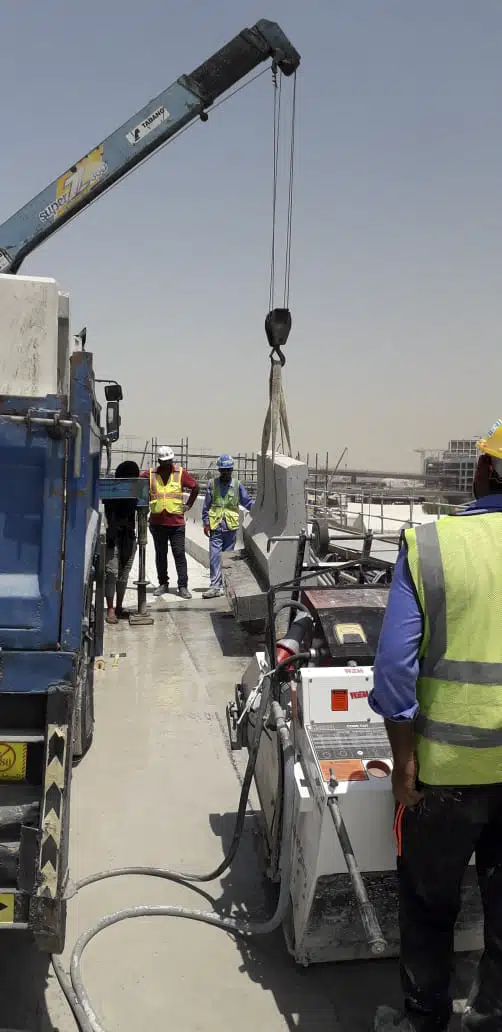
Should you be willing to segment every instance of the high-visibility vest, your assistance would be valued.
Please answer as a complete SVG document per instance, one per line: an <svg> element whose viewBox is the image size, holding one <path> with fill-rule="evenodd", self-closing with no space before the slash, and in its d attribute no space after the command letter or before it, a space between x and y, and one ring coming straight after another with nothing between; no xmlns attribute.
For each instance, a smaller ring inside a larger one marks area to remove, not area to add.
<svg viewBox="0 0 502 1032"><path fill-rule="evenodd" d="M229 486L227 494L223 497L220 488L220 480L217 478L211 482L211 492L212 502L209 511L209 522L210 530L213 531L219 526L224 518L228 531L237 530L239 525L239 481L234 478Z"/></svg>
<svg viewBox="0 0 502 1032"><path fill-rule="evenodd" d="M424 617L424 630L419 656L420 661L417 694L419 709L415 724L419 780L432 785L478 785L502 782L502 513L494 513L444 518L405 532L409 568Z"/></svg>
<svg viewBox="0 0 502 1032"><path fill-rule="evenodd" d="M181 466L179 469L173 470L166 484L154 469L150 469L150 511L151 515L158 515L164 512L174 515L183 515L184 509L182 482L183 470Z"/></svg>

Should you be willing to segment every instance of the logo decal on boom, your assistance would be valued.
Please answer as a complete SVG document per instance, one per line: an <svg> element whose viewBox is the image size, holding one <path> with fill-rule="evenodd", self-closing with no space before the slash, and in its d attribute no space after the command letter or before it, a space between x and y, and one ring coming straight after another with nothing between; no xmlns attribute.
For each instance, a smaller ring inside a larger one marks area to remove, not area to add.
<svg viewBox="0 0 502 1032"><path fill-rule="evenodd" d="M142 122L126 134L126 138L131 145L135 145L170 118L170 114L164 106L161 106L154 111Z"/></svg>

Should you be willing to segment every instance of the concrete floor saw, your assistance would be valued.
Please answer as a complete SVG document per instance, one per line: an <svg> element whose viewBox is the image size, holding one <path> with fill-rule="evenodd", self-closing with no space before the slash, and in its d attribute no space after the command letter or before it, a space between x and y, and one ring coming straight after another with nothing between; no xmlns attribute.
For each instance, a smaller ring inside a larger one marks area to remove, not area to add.
<svg viewBox="0 0 502 1032"><path fill-rule="evenodd" d="M226 712L232 749L253 748L259 735L254 778L260 802L267 875L273 880L280 880L279 862L283 819L284 773L279 744L270 717L271 705L278 702L286 714L294 750L294 806L291 851L292 864L289 913L283 925L288 948L299 964L397 956L399 949L397 906L396 846L393 831L395 807L391 786L392 756L383 720L370 709L367 700L373 684L373 664L393 571L371 568L371 556L341 562L331 553L329 586L320 584L320 566L297 562L295 579L268 591L269 616L266 645L253 656ZM459 952L483 947L483 930L479 895L472 861L463 891L463 903L457 927L455 947ZM288 626L284 636L276 641L276 619L288 612ZM327 540L328 528L316 524L310 540L314 543ZM263 707L262 693L266 684L269 692L267 707ZM299 554L305 547L304 538L299 541Z"/></svg>

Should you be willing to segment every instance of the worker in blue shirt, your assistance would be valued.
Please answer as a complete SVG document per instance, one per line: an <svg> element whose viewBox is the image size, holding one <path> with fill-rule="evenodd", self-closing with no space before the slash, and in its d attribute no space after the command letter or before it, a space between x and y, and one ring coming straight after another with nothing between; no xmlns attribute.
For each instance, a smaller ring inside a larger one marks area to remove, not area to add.
<svg viewBox="0 0 502 1032"><path fill-rule="evenodd" d="M230 455L224 454L219 457L217 464L220 475L208 483L202 513L204 532L209 538L210 566L210 588L202 595L206 600L222 595L221 553L234 550L239 524L239 508L242 507L249 511L253 504L244 486L233 474L234 461Z"/></svg>
<svg viewBox="0 0 502 1032"><path fill-rule="evenodd" d="M462 1022L463 1030L502 1031L502 420L498 420L486 437L477 443L481 451L474 480L475 501L448 517L405 531L403 546L398 557L374 666L374 686L369 699L371 708L384 718L394 758L393 774L401 946L401 979L405 1005L404 1013L379 1006L374 1025L376 1032L437 1032L447 1029L452 1009L450 979L453 963L453 932L460 906L462 881L474 853L484 912L485 949Z"/></svg>

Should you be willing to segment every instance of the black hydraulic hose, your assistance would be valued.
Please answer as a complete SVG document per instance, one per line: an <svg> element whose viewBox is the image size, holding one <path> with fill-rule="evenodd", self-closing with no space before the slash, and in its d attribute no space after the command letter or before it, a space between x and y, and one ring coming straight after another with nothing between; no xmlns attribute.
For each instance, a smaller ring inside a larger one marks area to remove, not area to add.
<svg viewBox="0 0 502 1032"><path fill-rule="evenodd" d="M362 876L357 865L349 835L336 798L333 796L328 799L328 805L348 870L362 922L365 935L372 953L377 955L383 953L387 948L387 943L382 932L375 910L368 897Z"/></svg>
<svg viewBox="0 0 502 1032"><path fill-rule="evenodd" d="M312 613L305 604L298 600L291 598L284 601L274 608L274 618L276 619L280 612L286 609L301 611L308 615L313 620Z"/></svg>

